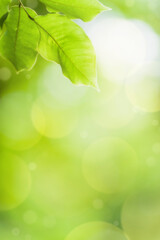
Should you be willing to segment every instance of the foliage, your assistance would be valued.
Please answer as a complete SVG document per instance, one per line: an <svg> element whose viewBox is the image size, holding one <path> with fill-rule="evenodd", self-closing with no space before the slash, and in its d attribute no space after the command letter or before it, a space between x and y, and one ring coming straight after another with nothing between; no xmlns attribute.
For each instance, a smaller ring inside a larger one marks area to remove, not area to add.
<svg viewBox="0 0 160 240"><path fill-rule="evenodd" d="M1 29L0 50L0 55L12 63L18 72L24 70L28 70L32 68L36 61L37 55L39 54L47 60L56 62L61 65L63 73L68 78L74 83L79 85L82 84L96 87L96 56L91 42L81 27L72 21L72 19L80 19L84 21L89 21L99 13L107 9L106 7L96 0L39 0L44 4L45 4L48 11L47 15L39 15L31 9L24 6L21 0L18 1L17 4L9 7L11 0L1 0L0 5L0 25Z"/></svg>

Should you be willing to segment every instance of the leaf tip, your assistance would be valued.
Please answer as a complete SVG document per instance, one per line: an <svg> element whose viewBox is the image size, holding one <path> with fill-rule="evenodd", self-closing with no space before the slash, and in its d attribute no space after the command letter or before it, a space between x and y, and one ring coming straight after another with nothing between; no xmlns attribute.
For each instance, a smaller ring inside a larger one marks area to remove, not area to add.
<svg viewBox="0 0 160 240"><path fill-rule="evenodd" d="M107 10L108 11L112 11L112 8L107 7L106 11Z"/></svg>
<svg viewBox="0 0 160 240"><path fill-rule="evenodd" d="M99 86L97 82L96 84L91 86L92 87L99 93L101 91Z"/></svg>
<svg viewBox="0 0 160 240"><path fill-rule="evenodd" d="M92 87L93 88L98 92L100 92L100 90L97 80L92 82L88 85L88 87Z"/></svg>
<svg viewBox="0 0 160 240"><path fill-rule="evenodd" d="M112 9L112 8L102 5L103 6L102 11L111 11Z"/></svg>

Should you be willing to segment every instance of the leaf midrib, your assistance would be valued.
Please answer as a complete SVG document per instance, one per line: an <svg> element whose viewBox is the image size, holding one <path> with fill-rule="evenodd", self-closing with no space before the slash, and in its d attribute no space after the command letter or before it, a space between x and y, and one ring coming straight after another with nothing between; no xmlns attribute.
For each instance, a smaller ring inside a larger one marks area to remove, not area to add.
<svg viewBox="0 0 160 240"><path fill-rule="evenodd" d="M21 7L19 7L19 12L17 26L16 34L15 39L14 52L15 59L16 63L16 67L17 65L16 52L18 37L20 25L21 11Z"/></svg>

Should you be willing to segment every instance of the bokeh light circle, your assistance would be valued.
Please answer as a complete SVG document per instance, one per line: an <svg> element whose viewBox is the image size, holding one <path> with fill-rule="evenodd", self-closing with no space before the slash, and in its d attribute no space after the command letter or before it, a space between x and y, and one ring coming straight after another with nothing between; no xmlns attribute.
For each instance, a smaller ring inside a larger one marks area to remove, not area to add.
<svg viewBox="0 0 160 240"><path fill-rule="evenodd" d="M123 91L122 91L117 94L113 96L108 100L108 99L105 101L99 101L99 104L95 106L97 106L96 112L94 107L94 109L93 116L96 123L101 126L105 128L111 129L115 129L123 127L129 123L132 119L135 113L132 105L128 99L126 95Z"/></svg>
<svg viewBox="0 0 160 240"><path fill-rule="evenodd" d="M73 230L72 231L66 238L65 240L87 240L126 240L128 239L126 235L123 232L123 231L111 224L104 222L90 222L79 226Z"/></svg>
<svg viewBox="0 0 160 240"><path fill-rule="evenodd" d="M146 112L156 112L160 111L160 70L159 72L160 67L160 63L156 62L150 62L152 63L148 63L144 64L140 67L128 77L126 84L126 89L127 95L132 104L137 107Z"/></svg>
<svg viewBox="0 0 160 240"><path fill-rule="evenodd" d="M31 184L31 178L30 173L24 161L12 154L8 153L1 153L0 156L0 211L6 211L15 208L25 200L29 193Z"/></svg>
<svg viewBox="0 0 160 240"><path fill-rule="evenodd" d="M98 140L90 146L86 151L83 161L83 169L84 175L86 179L90 186L91 186L98 191L110 194L123 191L127 189L128 187L132 185L135 179L137 167L138 163L136 154L132 147L125 141L119 138L108 138L110 137Z"/></svg>
<svg viewBox="0 0 160 240"><path fill-rule="evenodd" d="M12 74L11 73L10 69L6 67L2 67L1 69L0 67L0 80L4 81L8 81L11 77Z"/></svg>
<svg viewBox="0 0 160 240"><path fill-rule="evenodd" d="M122 214L122 224L125 231L128 235L130 239L131 240L143 240L141 239L150 240L159 240L160 238L160 226L159 228L160 220L160 195L159 193L147 191L145 192L142 191L141 193L138 193L129 197L125 203L123 207Z"/></svg>
<svg viewBox="0 0 160 240"><path fill-rule="evenodd" d="M45 95L36 100L35 102L32 109L32 120L35 127L40 134L49 138L62 138L66 136L71 133L74 128L76 124L78 119L77 118L76 109L75 111L71 108L67 108L62 104L61 104L57 101L51 97L51 98L47 95Z"/></svg>
<svg viewBox="0 0 160 240"><path fill-rule="evenodd" d="M36 130L33 125L31 117L32 101L32 97L31 95L24 92L13 92L15 93L10 93L5 95L0 98L0 132L1 140L2 144L12 149L19 150L24 150L29 148L36 144L40 139L40 135Z"/></svg>

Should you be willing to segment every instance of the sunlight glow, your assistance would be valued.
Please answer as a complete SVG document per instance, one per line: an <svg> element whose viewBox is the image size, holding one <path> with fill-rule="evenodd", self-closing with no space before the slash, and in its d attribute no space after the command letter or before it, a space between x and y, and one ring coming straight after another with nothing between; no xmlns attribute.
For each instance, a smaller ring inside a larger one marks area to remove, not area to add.
<svg viewBox="0 0 160 240"><path fill-rule="evenodd" d="M121 18L114 17L112 18L100 19L93 27L89 32L91 38L95 47L97 54L98 61L100 69L109 81L113 81L122 84L125 80L127 76L133 69L141 64L148 59L152 60L158 55L159 47L159 40L157 36L149 26L145 23L138 21L132 20L128 20Z"/></svg>

